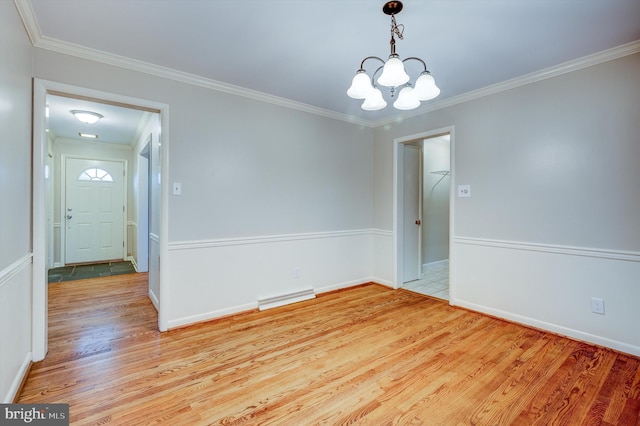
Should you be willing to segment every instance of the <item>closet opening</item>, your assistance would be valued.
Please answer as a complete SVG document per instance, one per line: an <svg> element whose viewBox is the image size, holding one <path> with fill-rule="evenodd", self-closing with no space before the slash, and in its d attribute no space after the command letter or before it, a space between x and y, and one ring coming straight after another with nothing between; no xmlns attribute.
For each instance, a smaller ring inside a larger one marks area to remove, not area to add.
<svg viewBox="0 0 640 426"><path fill-rule="evenodd" d="M401 138L394 141L395 175L394 200L394 235L396 253L394 267L396 288L402 288L451 302L452 286L451 272L452 264L450 257L453 231L453 127Z"/></svg>

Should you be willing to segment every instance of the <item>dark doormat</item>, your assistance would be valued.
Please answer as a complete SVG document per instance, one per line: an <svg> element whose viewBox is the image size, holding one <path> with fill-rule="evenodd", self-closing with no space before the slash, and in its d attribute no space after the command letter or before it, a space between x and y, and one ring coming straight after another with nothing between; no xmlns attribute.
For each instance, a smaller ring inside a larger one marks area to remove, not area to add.
<svg viewBox="0 0 640 426"><path fill-rule="evenodd" d="M48 272L48 282L50 283L83 279L93 278L132 273L136 273L135 269L130 261L119 261L96 264L90 264L67 266L50 269Z"/></svg>

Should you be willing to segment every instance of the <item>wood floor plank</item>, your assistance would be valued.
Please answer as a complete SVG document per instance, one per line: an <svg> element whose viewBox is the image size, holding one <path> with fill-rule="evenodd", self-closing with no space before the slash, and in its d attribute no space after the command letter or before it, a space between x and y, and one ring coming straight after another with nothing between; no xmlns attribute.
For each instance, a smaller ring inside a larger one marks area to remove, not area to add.
<svg viewBox="0 0 640 426"><path fill-rule="evenodd" d="M460 309L434 299L403 290L392 290L374 283L321 295L315 299L264 311L254 311L161 333L157 331L157 313L148 299L147 274L134 274L49 284L49 352L45 360L33 365L17 402L28 403L69 403L72 425L139 425L163 423L173 425L243 424L258 425L358 424L367 425L449 424L506 425L640 424L640 359Z"/></svg>

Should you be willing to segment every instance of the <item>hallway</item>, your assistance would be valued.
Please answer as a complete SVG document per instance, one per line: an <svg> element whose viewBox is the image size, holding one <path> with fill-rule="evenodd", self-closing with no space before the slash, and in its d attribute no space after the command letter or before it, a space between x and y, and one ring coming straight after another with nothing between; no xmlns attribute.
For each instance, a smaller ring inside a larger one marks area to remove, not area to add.
<svg viewBox="0 0 640 426"><path fill-rule="evenodd" d="M116 261L107 263L89 264L71 265L50 269L48 272L48 282L50 283L76 280L110 276L125 274L136 273L135 269L130 261Z"/></svg>

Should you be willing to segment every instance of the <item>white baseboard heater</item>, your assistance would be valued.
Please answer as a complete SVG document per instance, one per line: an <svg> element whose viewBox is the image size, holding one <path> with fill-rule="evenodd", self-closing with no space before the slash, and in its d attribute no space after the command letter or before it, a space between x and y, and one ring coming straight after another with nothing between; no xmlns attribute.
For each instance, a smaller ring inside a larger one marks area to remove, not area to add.
<svg viewBox="0 0 640 426"><path fill-rule="evenodd" d="M259 298L258 301L258 307L260 311L281 306L306 300L312 299L316 297L314 290L310 288L306 289L284 294L269 297Z"/></svg>

